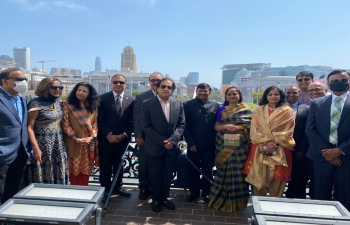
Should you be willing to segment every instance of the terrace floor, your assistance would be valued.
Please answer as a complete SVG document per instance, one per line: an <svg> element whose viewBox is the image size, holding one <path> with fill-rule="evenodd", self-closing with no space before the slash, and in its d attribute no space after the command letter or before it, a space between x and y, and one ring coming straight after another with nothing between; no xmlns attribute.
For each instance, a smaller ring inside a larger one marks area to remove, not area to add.
<svg viewBox="0 0 350 225"><path fill-rule="evenodd" d="M247 209L234 213L230 213L208 208L206 203L199 199L193 203L189 203L185 200L190 191L185 191L182 189L171 189L169 199L173 201L176 206L176 210L169 210L163 207L161 213L156 213L151 210L151 199L143 201L138 199L138 190L137 186L124 186L122 187L131 192L131 197L126 197L114 195L112 197L105 217L102 217L101 222L102 225L130 224L156 224L179 225L183 225L187 224L194 225L205 225L244 224L248 224L248 218L253 213L253 209L251 203L249 203ZM88 225L96 224L93 216L88 223Z"/></svg>

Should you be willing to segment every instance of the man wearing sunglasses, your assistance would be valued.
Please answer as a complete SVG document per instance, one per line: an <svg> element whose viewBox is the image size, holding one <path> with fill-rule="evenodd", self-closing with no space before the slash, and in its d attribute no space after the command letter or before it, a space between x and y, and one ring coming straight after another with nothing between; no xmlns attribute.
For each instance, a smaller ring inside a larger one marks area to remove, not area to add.
<svg viewBox="0 0 350 225"><path fill-rule="evenodd" d="M152 189L152 210L156 212L160 212L163 206L171 210L175 209L175 205L167 199L169 197L170 185L174 168L174 165L178 154L177 145L181 139L185 128L185 116L182 101L170 96L176 87L174 81L169 78L164 78L157 83L157 96L146 100L142 105L142 129L145 134L145 150L149 171L150 180Z"/></svg>
<svg viewBox="0 0 350 225"><path fill-rule="evenodd" d="M106 193L108 193L111 187L111 174L117 175L116 174L122 156L130 141L133 128L132 118L134 98L130 95L124 92L126 85L126 77L120 74L116 74L111 79L111 83L112 91L111 91L100 96L100 104L98 112L98 134L100 157L100 180L101 186L106 188ZM116 185L113 190L113 192L122 196L130 197L131 194L122 188L123 166L121 166ZM106 194L103 199L104 201L106 198Z"/></svg>
<svg viewBox="0 0 350 225"><path fill-rule="evenodd" d="M139 148L138 156L138 160L139 164L138 171L139 187L140 191L139 195L139 199L143 200L147 200L151 188L149 179L147 163L146 158L145 151L144 147L145 147L144 139L145 135L141 128L141 108L143 101L156 96L157 90L157 84L162 78L163 80L163 75L159 72L153 72L149 77L149 82L150 90L144 92L136 96L134 105L133 118L134 130L134 134L138 148Z"/></svg>
<svg viewBox="0 0 350 225"><path fill-rule="evenodd" d="M312 73L308 71L301 71L296 77L296 81L299 88L301 92L300 91L300 96L298 101L300 105L301 104L305 104L309 106L310 106L311 102L311 100L309 97L308 92L308 88L311 83L313 83L313 77L314 77L313 73Z"/></svg>
<svg viewBox="0 0 350 225"><path fill-rule="evenodd" d="M10 68L3 71L0 74L0 153L0 199L2 204L17 193L22 180L27 159L27 158L32 156L32 150L28 140L27 127L27 100L19 94L27 90L27 79L22 70L15 68Z"/></svg>
<svg viewBox="0 0 350 225"><path fill-rule="evenodd" d="M306 126L306 133L310 140L310 146L306 156L313 161L314 168L315 194L315 199L322 200L332 200L332 191L334 185L334 199L340 202L349 210L350 210L350 145L350 134L349 130L350 118L350 108L349 85L350 74L345 70L334 70L327 76L328 86L333 93L327 96L314 99L311 104Z"/></svg>

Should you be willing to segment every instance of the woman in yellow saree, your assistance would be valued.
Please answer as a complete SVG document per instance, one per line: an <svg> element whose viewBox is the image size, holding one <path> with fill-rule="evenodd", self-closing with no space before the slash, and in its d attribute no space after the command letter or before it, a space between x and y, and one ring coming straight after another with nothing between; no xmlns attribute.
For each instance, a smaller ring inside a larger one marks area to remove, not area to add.
<svg viewBox="0 0 350 225"><path fill-rule="evenodd" d="M248 184L244 181L245 177L243 170L249 151L249 131L252 112L248 106L242 102L242 95L240 91L237 87L232 86L227 89L225 93L225 99L224 106L222 106L218 109L215 130L217 131L216 142L216 153L215 164L217 172L212 184L210 193L208 206L228 212L234 212L241 209L244 209L247 205L249 194ZM240 144L238 147L228 146L224 146L224 134L240 134Z"/></svg>
<svg viewBox="0 0 350 225"><path fill-rule="evenodd" d="M292 160L292 156L291 152L295 144L293 137L293 132L295 123L293 110L289 106L285 105L285 93L275 85L267 88L264 92L258 108L254 112L252 120L250 133L251 147L247 162L244 171L247 174L246 181L254 186L254 194L258 196L266 196L268 192L272 197L282 197L283 195L286 182L290 180L291 176Z"/></svg>

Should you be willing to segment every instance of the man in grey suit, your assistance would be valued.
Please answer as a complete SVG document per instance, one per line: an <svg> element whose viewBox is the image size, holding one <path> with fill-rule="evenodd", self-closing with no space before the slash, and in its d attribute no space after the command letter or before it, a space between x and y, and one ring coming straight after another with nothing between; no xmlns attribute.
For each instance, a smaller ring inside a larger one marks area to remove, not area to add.
<svg viewBox="0 0 350 225"><path fill-rule="evenodd" d="M0 117L0 195L1 203L5 202L16 194L22 181L27 158L31 157L32 151L31 147L28 141L27 126L27 104L26 99L22 97L20 93L26 91L27 87L27 79L22 70L15 68L10 68L0 72Z"/></svg>
<svg viewBox="0 0 350 225"><path fill-rule="evenodd" d="M349 130L350 118L350 108L349 85L350 74L345 70L334 70L327 76L328 85L333 94L331 95L314 99L311 104L306 126L306 133L311 142L309 149L307 153L307 157L313 160L314 168L315 194L315 199L322 200L332 200L332 190L334 185L334 199L339 201L350 211L350 134Z"/></svg>
<svg viewBox="0 0 350 225"><path fill-rule="evenodd" d="M161 206L165 206L169 209L175 209L175 205L167 199L169 197L170 185L176 159L178 154L177 143L181 140L185 127L185 118L183 104L181 101L170 96L176 87L174 81L169 78L165 78L157 83L157 96L146 100L142 105L142 129L145 133L145 151L147 159L152 190L152 210L156 212L161 212Z"/></svg>
<svg viewBox="0 0 350 225"><path fill-rule="evenodd" d="M106 193L111 189L111 173L115 174L118 168L122 156L130 141L133 128L132 117L134 98L130 95L124 92L126 85L126 79L124 75L116 74L111 79L111 86L113 90L100 96L100 104L98 112L98 134L100 158L100 180L101 186L106 188ZM123 166L118 175L116 186L113 191L113 192L122 196L129 197L132 195L122 188Z"/></svg>
<svg viewBox="0 0 350 225"><path fill-rule="evenodd" d="M149 77L150 90L144 92L136 96L134 104L133 117L134 130L134 134L136 141L136 143L139 149L138 154L138 160L139 164L138 171L139 187L140 191L139 195L139 199L143 200L147 199L151 188L150 185L146 158L144 144L144 139L145 135L141 128L141 108L143 101L144 101L157 95L157 89L156 85L162 78L163 80L163 75L159 72L153 72Z"/></svg>

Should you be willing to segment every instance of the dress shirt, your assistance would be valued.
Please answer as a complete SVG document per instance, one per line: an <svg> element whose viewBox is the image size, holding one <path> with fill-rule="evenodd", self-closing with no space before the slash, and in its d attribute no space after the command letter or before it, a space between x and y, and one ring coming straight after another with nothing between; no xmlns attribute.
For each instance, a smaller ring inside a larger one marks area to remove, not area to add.
<svg viewBox="0 0 350 225"><path fill-rule="evenodd" d="M119 99L121 106L122 106L123 99L124 93L123 91L120 95L119 93L120 98ZM114 90L113 93L115 101L117 100L117 95L118 95Z"/></svg>
<svg viewBox="0 0 350 225"><path fill-rule="evenodd" d="M163 110L163 112L168 122L169 122L170 114L170 99L169 99L166 101L163 100L157 96L159 100Z"/></svg>
<svg viewBox="0 0 350 225"><path fill-rule="evenodd" d="M22 103L23 104L21 100L21 95L19 92L16 98L14 97L8 92L3 88L0 85L0 88L6 92L10 98L12 103L18 114L21 122L23 122L23 114L24 112L23 107Z"/></svg>
<svg viewBox="0 0 350 225"><path fill-rule="evenodd" d="M305 94L304 92L300 91L300 96L298 102L301 104L305 104L309 106L311 105L311 101L312 101L309 97L307 91Z"/></svg>
<svg viewBox="0 0 350 225"><path fill-rule="evenodd" d="M297 100L297 102L291 105L290 103L289 105L292 109L295 116L297 115L297 111L299 102Z"/></svg>
<svg viewBox="0 0 350 225"><path fill-rule="evenodd" d="M154 96L157 96L157 92L156 92L152 90L151 91L153 92Z"/></svg>
<svg viewBox="0 0 350 225"><path fill-rule="evenodd" d="M349 92L347 92L338 97L341 97L340 104L341 102L341 112L342 112L345 102L348 96ZM337 96L332 93L332 101L330 109L330 114L332 118L332 110L334 106L335 100Z"/></svg>

